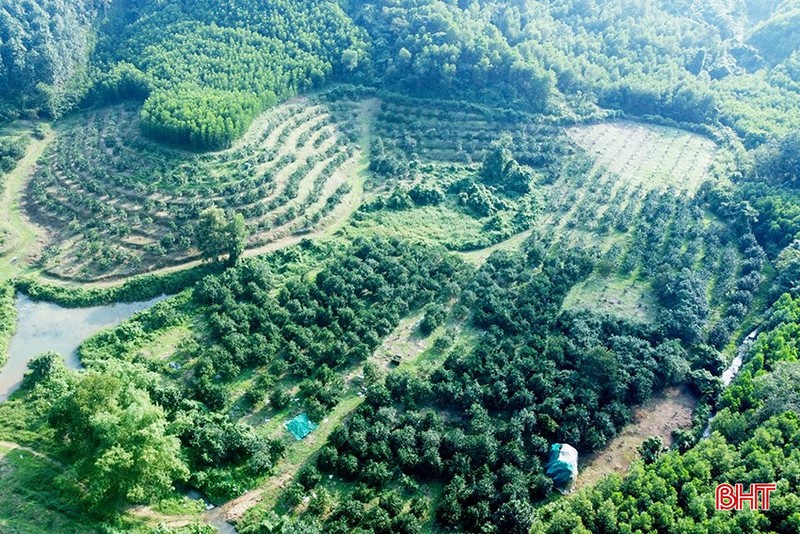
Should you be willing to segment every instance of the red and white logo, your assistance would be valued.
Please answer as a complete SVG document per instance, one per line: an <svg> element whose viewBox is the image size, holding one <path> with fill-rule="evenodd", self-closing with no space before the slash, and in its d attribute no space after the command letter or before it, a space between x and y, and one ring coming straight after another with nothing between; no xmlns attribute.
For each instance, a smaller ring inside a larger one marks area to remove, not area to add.
<svg viewBox="0 0 800 534"><path fill-rule="evenodd" d="M742 510L744 503L748 503L751 510L769 510L770 506L770 493L776 489L776 483L755 483L750 485L749 492L745 492L742 484L737 484L733 485L726 483L718 485L715 492L715 506L717 510Z"/></svg>

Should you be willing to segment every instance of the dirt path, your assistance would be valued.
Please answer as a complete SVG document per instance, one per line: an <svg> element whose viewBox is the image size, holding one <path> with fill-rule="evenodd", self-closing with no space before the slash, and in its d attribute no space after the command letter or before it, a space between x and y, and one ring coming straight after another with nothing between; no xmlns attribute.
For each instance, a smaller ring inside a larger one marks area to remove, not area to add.
<svg viewBox="0 0 800 534"><path fill-rule="evenodd" d="M17 450L21 450L29 453L36 457L44 460L60 469L64 469L65 466L56 460L48 456L29 447L21 445L17 443L5 441L0 441L0 448L10 449L8 451ZM0 457L4 454L0 453Z"/></svg>
<svg viewBox="0 0 800 534"><path fill-rule="evenodd" d="M11 172L6 175L2 199L0 227L4 240L0 254L0 277L5 280L22 272L29 257L35 253L40 244L37 237L42 234L42 230L35 226L22 215L20 207L23 190L39 159L54 136L53 130L49 130L43 140L31 139L24 157Z"/></svg>
<svg viewBox="0 0 800 534"><path fill-rule="evenodd" d="M532 230L526 230L511 237L505 240L490 246L486 248L473 251L458 253L462 258L471 263L478 266L482 265L492 253L499 250L510 251L518 251L527 238L531 235Z"/></svg>
<svg viewBox="0 0 800 534"><path fill-rule="evenodd" d="M582 459L577 482L577 488L593 485L604 476L613 473L624 473L639 456L637 449L648 437L655 436L661 437L665 445L669 446L672 442L672 429L690 429L692 422L692 413L698 400L685 389L668 389L663 395L654 398L634 412L633 422L622 429L619 435L610 442L606 449Z"/></svg>
<svg viewBox="0 0 800 534"><path fill-rule="evenodd" d="M298 471L315 457L316 453L323 447L332 431L351 413L363 402L363 396L358 394L358 389L354 384L350 384L347 394L327 416L314 431L301 441L293 442L288 448L286 453L275 466L273 474L260 486L218 507L206 512L205 517L207 522L216 521L215 526L225 522L238 522L250 508L264 501L272 507L277 502L282 492L294 479Z"/></svg>

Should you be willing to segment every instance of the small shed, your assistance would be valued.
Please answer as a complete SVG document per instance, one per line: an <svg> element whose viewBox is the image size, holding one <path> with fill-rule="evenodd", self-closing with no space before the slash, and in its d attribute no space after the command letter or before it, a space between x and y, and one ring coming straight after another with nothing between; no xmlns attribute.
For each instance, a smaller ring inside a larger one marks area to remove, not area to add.
<svg viewBox="0 0 800 534"><path fill-rule="evenodd" d="M293 436L296 440L300 441L318 427L318 425L310 420L305 412L303 412L288 422L286 424L287 429Z"/></svg>
<svg viewBox="0 0 800 534"><path fill-rule="evenodd" d="M571 493L577 480L578 468L578 453L576 449L570 445L566 444L553 444L551 447L549 460L546 466L546 475L550 477L553 481L555 488L563 494Z"/></svg>

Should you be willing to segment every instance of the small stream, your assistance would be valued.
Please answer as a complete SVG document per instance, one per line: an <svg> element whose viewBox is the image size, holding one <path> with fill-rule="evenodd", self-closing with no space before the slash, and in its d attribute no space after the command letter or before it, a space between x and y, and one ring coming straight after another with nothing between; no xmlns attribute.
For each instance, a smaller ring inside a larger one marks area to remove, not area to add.
<svg viewBox="0 0 800 534"><path fill-rule="evenodd" d="M234 526L225 519L223 506L214 506L203 494L196 490L191 490L186 493L187 498L199 501L202 501L206 508L203 517L205 523L217 529L218 534L238 534Z"/></svg>
<svg viewBox="0 0 800 534"><path fill-rule="evenodd" d="M721 378L723 389L729 386L738 373L742 365L744 358L754 342L757 335L758 329L755 329L743 340L736 355L729 366L722 373ZM710 437L710 425L713 418L716 415L713 411L710 415L703 433L703 438Z"/></svg>
<svg viewBox="0 0 800 534"><path fill-rule="evenodd" d="M28 362L35 356L47 351L53 351L62 355L68 368L76 369L82 367L76 351L83 341L98 331L118 324L138 312L145 310L166 297L162 296L144 302L122 303L82 308L65 308L49 302L37 302L22 294L18 294L15 303L17 314L16 330L9 343L8 359L0 372L0 402L5 401L18 388L27 369Z"/></svg>
<svg viewBox="0 0 800 534"><path fill-rule="evenodd" d="M217 529L219 534L237 534L235 527L225 519L222 507L216 507L207 511L204 515L205 522L209 525Z"/></svg>

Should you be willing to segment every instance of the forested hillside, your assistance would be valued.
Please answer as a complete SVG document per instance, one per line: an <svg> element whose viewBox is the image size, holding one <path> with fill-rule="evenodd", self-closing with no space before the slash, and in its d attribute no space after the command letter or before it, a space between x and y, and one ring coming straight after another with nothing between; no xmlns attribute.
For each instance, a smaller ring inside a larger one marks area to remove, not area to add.
<svg viewBox="0 0 800 534"><path fill-rule="evenodd" d="M724 124L735 129L750 146L798 125L787 110L798 104L794 83L797 11L791 2L634 2L623 0L602 3L549 1L504 3L419 0L411 2L247 2L234 5L198 2L159 2L142 0L104 4L10 3L3 19L3 72L6 86L22 106L56 114L86 95L86 82L94 86L84 104L123 97L148 98L143 111L143 129L159 139L208 149L224 147L243 134L257 113L289 97L333 79L347 80L425 95L478 100L533 110L564 113L563 100L571 101L579 112L594 103L639 115L659 115L683 122ZM84 76L90 52L91 66L88 78ZM48 32L34 31L45 24Z"/></svg>
<svg viewBox="0 0 800 534"><path fill-rule="evenodd" d="M551 77L533 57L524 55L509 42L489 18L489 13L478 9L460 9L452 2L432 2L428 1L394 2L351 2L351 12L356 22L368 31L372 45L371 67L368 79L382 81L391 87L406 90L418 95L456 97L509 104L540 111L546 109L552 85Z"/></svg>
<svg viewBox="0 0 800 534"><path fill-rule="evenodd" d="M799 314L798 300L787 294L780 298L771 311L740 375L719 401L720 412L711 427L711 436L690 447L685 445L671 451L658 449L624 478L612 476L590 490L580 492L568 501L556 503L542 508L531 532L553 534L565 532L597 533L612 532L624 527L639 532L710 532L719 531L742 532L795 532L800 525L797 504L797 480L791 475L798 467L798 438L800 434L797 399L798 353L796 344ZM772 494L769 511L746 510L735 513L714 513L713 491L717 484L725 482L749 485L762 480L777 481L777 490Z"/></svg>
<svg viewBox="0 0 800 534"><path fill-rule="evenodd" d="M796 0L96 0L0 0L0 347L0 524L0 532L86 532L154 534L441 533L791 533L800 529L798 490L798 345L800 308L800 3ZM720 483L776 482L771 510L716 511L713 490ZM575 492L555 483L547 467L552 445L574 446L578 456ZM146 311L119 316L122 301Z"/></svg>
<svg viewBox="0 0 800 534"><path fill-rule="evenodd" d="M244 133L258 113L290 97L319 85L336 72L352 71L366 54L362 30L354 26L334 1L300 2L290 1L266 2L224 3L199 1L175 3L147 2L118 14L125 21L113 20L108 23L111 29L101 33L98 55L102 69L110 72L100 75L101 98L113 98L130 94L149 95L142 110L142 131L158 139L199 148L225 148Z"/></svg>
<svg viewBox="0 0 800 534"><path fill-rule="evenodd" d="M92 28L98 9L108 4L99 0L4 0L0 5L0 93L3 105L15 108L42 110L52 116L57 116L75 104L87 76L87 66L94 39Z"/></svg>

